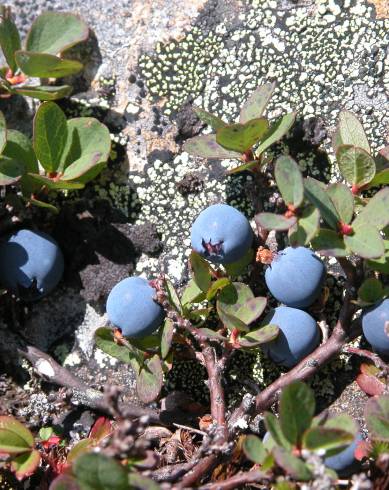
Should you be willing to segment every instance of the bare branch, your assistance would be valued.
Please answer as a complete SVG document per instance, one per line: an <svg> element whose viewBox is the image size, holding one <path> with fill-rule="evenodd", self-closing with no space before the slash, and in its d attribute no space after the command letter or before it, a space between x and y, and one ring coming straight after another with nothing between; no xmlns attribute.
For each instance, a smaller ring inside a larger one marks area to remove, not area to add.
<svg viewBox="0 0 389 490"><path fill-rule="evenodd" d="M212 483L199 487L199 490L233 490L250 483L263 482L268 482L272 480L271 476L266 474L259 470L251 470L251 471L239 473L232 477L225 480Z"/></svg>

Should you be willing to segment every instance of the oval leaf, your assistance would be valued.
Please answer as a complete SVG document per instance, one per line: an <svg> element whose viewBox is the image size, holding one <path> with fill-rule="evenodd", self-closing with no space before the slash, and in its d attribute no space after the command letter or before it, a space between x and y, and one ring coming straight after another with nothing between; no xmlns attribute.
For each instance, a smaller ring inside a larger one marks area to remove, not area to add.
<svg viewBox="0 0 389 490"><path fill-rule="evenodd" d="M374 440L389 442L389 395L384 395L377 398L372 398L366 403L364 413L366 422L371 438Z"/></svg>
<svg viewBox="0 0 389 490"><path fill-rule="evenodd" d="M282 139L289 131L295 121L296 116L296 112L292 112L287 114L283 116L275 122L264 136L262 141L255 152L258 156L266 150L275 143Z"/></svg>
<svg viewBox="0 0 389 490"><path fill-rule="evenodd" d="M354 114L348 111L344 110L339 113L338 134L339 144L346 145L352 145L361 148L367 152L370 152L370 149L368 141L362 125Z"/></svg>
<svg viewBox="0 0 389 490"><path fill-rule="evenodd" d="M11 462L11 468L15 475L18 480L22 480L25 478L34 474L41 461L41 457L38 450L35 449L26 453L20 454L14 457Z"/></svg>
<svg viewBox="0 0 389 490"><path fill-rule="evenodd" d="M73 466L73 472L82 490L129 490L128 478L126 469L114 459L98 453L89 453L80 456L75 462Z"/></svg>
<svg viewBox="0 0 389 490"><path fill-rule="evenodd" d="M277 185L286 204L288 205L292 205L297 208L301 205L304 197L304 188L302 175L299 167L295 161L289 156L281 156L276 161L274 173Z"/></svg>
<svg viewBox="0 0 389 490"><path fill-rule="evenodd" d="M267 343L273 340L278 336L279 332L279 326L269 324L258 329L251 331L244 335L239 338L239 343L241 347L246 348L254 348L262 344Z"/></svg>
<svg viewBox="0 0 389 490"><path fill-rule="evenodd" d="M356 254L363 258L372 259L381 257L385 252L383 240L378 230L374 226L366 225L361 226L353 226L354 232L353 234L344 236L345 245Z"/></svg>
<svg viewBox="0 0 389 490"><path fill-rule="evenodd" d="M161 353L162 359L164 359L168 356L172 343L174 332L175 326L174 328L174 323L171 319L167 318L166 318L162 329L161 340Z"/></svg>
<svg viewBox="0 0 389 490"><path fill-rule="evenodd" d="M347 249L344 239L338 235L335 231L327 229L322 228L316 236L312 239L311 243L314 249L322 255L326 256L345 257L350 254Z"/></svg>
<svg viewBox="0 0 389 490"><path fill-rule="evenodd" d="M244 104L240 112L240 123L245 123L255 118L261 117L274 91L276 86L275 82L267 83L260 86L250 95Z"/></svg>
<svg viewBox="0 0 389 490"><path fill-rule="evenodd" d="M283 433L281 428L280 421L273 413L266 412L264 416L265 424L267 430L270 434L274 442L279 446L287 450L291 450L292 446Z"/></svg>
<svg viewBox="0 0 389 490"><path fill-rule="evenodd" d="M220 128L226 126L226 124L223 120L216 116L208 112L201 108L197 107L194 106L193 109L196 114L200 120L201 120L208 125L215 131Z"/></svg>
<svg viewBox="0 0 389 490"><path fill-rule="evenodd" d="M83 69L83 65L77 61L62 59L56 56L50 54L26 51L16 51L15 58L17 63L22 72L29 76L41 78L59 78L73 75L79 72Z"/></svg>
<svg viewBox="0 0 389 490"><path fill-rule="evenodd" d="M228 125L218 129L216 135L216 139L217 143L227 149L243 153L251 148L263 138L268 129L268 123L265 117L251 120L244 124L237 123L237 124Z"/></svg>
<svg viewBox="0 0 389 490"><path fill-rule="evenodd" d="M10 7L0 6L0 45L4 55L5 60L13 73L16 72L17 68L14 55L15 51L19 50L21 46L20 36L17 28L11 17L11 12Z"/></svg>
<svg viewBox="0 0 389 490"><path fill-rule="evenodd" d="M140 399L144 403L150 403L157 398L163 385L163 374L161 361L158 355L154 355L151 359L146 359L140 371L137 376L137 393Z"/></svg>
<svg viewBox="0 0 389 490"><path fill-rule="evenodd" d="M23 164L17 160L0 155L0 185L10 185L15 183L20 180L25 171L25 168Z"/></svg>
<svg viewBox="0 0 389 490"><path fill-rule="evenodd" d="M164 283L165 288L170 305L174 308L181 314L182 314L182 306L180 300L176 291L172 283L169 279L165 278Z"/></svg>
<svg viewBox="0 0 389 490"><path fill-rule="evenodd" d="M193 279L197 285L202 291L207 292L211 284L212 279L210 266L206 260L199 254L193 251L192 251L189 258L190 263L193 275Z"/></svg>
<svg viewBox="0 0 389 490"><path fill-rule="evenodd" d="M369 225L375 227L380 230L386 227L389 223L389 187L387 187L382 189L378 192L370 199L368 203L357 216L353 223L353 226Z"/></svg>
<svg viewBox="0 0 389 490"><path fill-rule="evenodd" d="M185 142L183 146L183 150L191 155L204 158L211 159L241 159L241 153L235 151L227 150L217 143L215 134L209 134L197 136Z"/></svg>
<svg viewBox="0 0 389 490"><path fill-rule="evenodd" d="M315 398L312 389L302 382L297 381L292 383L282 390L280 401L280 422L283 433L290 443L299 446L303 433L310 427L315 410Z"/></svg>
<svg viewBox="0 0 389 490"><path fill-rule="evenodd" d="M242 448L247 458L253 462L257 464L262 464L265 459L267 455L267 452L261 440L257 436L253 435L247 435L244 440Z"/></svg>
<svg viewBox="0 0 389 490"><path fill-rule="evenodd" d="M34 442L33 436L29 430L12 416L0 416L0 452L3 452L11 454L16 454L28 451L28 450L32 449Z"/></svg>
<svg viewBox="0 0 389 490"><path fill-rule="evenodd" d="M89 34L89 30L86 24L77 16L69 13L45 12L37 17L33 23L26 39L26 50L55 54L61 53L73 46L87 39Z"/></svg>
<svg viewBox="0 0 389 490"><path fill-rule="evenodd" d="M84 186L84 184L76 182L68 182L60 180L54 180L42 175L30 173L28 175L32 180L41 185L43 185L50 189L82 189Z"/></svg>
<svg viewBox="0 0 389 490"><path fill-rule="evenodd" d="M249 300L255 298L251 290L246 284L235 282L222 290L216 303L217 310L220 319L227 328L231 330L236 328L242 331L247 331L248 329L247 325L237 317L237 313L242 306Z"/></svg>
<svg viewBox="0 0 389 490"><path fill-rule="evenodd" d="M381 395L385 392L386 385L375 376L366 374L365 373L361 373L357 376L356 381L361 390L365 393L370 396L376 396Z"/></svg>
<svg viewBox="0 0 389 490"><path fill-rule="evenodd" d="M305 194L307 198L315 207L319 209L321 216L326 223L332 228L336 230L340 219L339 215L335 207L326 191L325 186L321 182L309 177L304 180Z"/></svg>
<svg viewBox="0 0 389 490"><path fill-rule="evenodd" d="M191 279L189 282L182 295L181 301L183 305L186 305L192 303L198 303L202 302L205 298L205 294L202 289L200 289L195 280Z"/></svg>
<svg viewBox="0 0 389 490"><path fill-rule="evenodd" d="M245 302L243 306L238 309L235 314L237 318L238 318L246 324L249 325L260 317L264 310L266 306L267 302L267 297L254 297Z"/></svg>
<svg viewBox="0 0 389 490"><path fill-rule="evenodd" d="M225 277L218 279L214 282L213 282L211 286L208 290L206 296L206 300L210 301L215 297L217 293L223 289L225 287L231 284L231 282L229 278Z"/></svg>
<svg viewBox="0 0 389 490"><path fill-rule="evenodd" d="M44 167L47 172L52 172L56 171L60 164L66 143L68 130L67 123L65 115L58 105L52 102L44 102L38 109L34 118L33 137L33 146L40 163Z"/></svg>
<svg viewBox="0 0 389 490"><path fill-rule="evenodd" d="M0 110L0 154L2 154L6 144L7 140L7 134L6 121L4 116L2 112Z"/></svg>
<svg viewBox="0 0 389 490"><path fill-rule="evenodd" d="M288 475L297 480L306 481L312 479L313 475L306 463L291 454L283 448L278 447L273 450L273 454L275 458L277 465L281 467Z"/></svg>
<svg viewBox="0 0 389 490"><path fill-rule="evenodd" d="M353 216L354 210L354 198L352 193L348 187L344 184L340 183L334 183L336 184L328 185L327 192L342 222L348 224L351 222Z"/></svg>
<svg viewBox="0 0 389 490"><path fill-rule="evenodd" d="M384 289L382 283L376 278L367 278L362 284L358 290L358 295L361 300L366 303L375 303L379 300L383 298L384 294Z"/></svg>
<svg viewBox="0 0 389 490"><path fill-rule="evenodd" d="M114 341L113 332L110 328L101 327L96 330L95 335L95 342L97 347L107 354L127 364L131 364L131 362L134 356L127 347L118 344Z"/></svg>
<svg viewBox="0 0 389 490"><path fill-rule="evenodd" d="M23 87L14 88L12 92L23 96L27 96L38 99L44 101L52 101L61 99L70 95L72 91L72 87L67 85L59 86L28 86L24 85Z"/></svg>
<svg viewBox="0 0 389 490"><path fill-rule="evenodd" d="M7 143L3 151L3 155L16 160L23 163L27 172L39 173L39 167L38 162L33 149L31 140L21 132L14 130L7 130Z"/></svg>
<svg viewBox="0 0 389 490"><path fill-rule="evenodd" d="M317 233L319 229L320 219L320 214L318 210L313 206L307 206L298 217L298 222L289 229L288 234L289 239L290 243L293 247L300 246L304 246L310 243Z"/></svg>
<svg viewBox="0 0 389 490"><path fill-rule="evenodd" d="M286 218L285 216L272 213L264 212L265 213L260 213L255 216L255 220L257 224L261 227L267 230L285 231L295 225L297 221L297 217Z"/></svg>
<svg viewBox="0 0 389 490"><path fill-rule="evenodd" d="M310 429L305 432L303 439L303 444L304 448L314 451L321 449L328 450L340 449L352 443L354 439L354 435L341 429L319 426Z"/></svg>
<svg viewBox="0 0 389 490"><path fill-rule="evenodd" d="M349 145L342 145L337 149L336 156L340 172L347 182L354 185L361 186L368 184L374 177L376 169L375 161L370 155L370 154L361 148Z"/></svg>

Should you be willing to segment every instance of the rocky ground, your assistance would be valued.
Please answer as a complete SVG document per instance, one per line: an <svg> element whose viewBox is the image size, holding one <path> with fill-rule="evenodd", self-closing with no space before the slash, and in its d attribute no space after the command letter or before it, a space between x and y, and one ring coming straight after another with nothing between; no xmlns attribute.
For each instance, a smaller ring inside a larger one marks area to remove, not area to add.
<svg viewBox="0 0 389 490"><path fill-rule="evenodd" d="M27 364L14 370L15 350L19 342L12 331L17 330L30 342L53 355L95 386L116 383L127 386L129 397L134 398L134 378L129 370L94 347L93 332L105 324L104 301L107 293L114 283L131 273L152 277L162 270L179 286L187 277L186 257L189 251L189 229L194 218L206 204L222 201L232 204L252 217L253 211L250 194L252 184L250 175L226 176L225 171L236 164L230 161L204 162L181 151L182 141L204 130L189 108L195 103L230 121L236 120L240 105L255 87L264 81L277 80L277 90L270 102L268 114L271 119L293 109L298 111L299 119L293 132L274 152L289 151L307 173L328 181L335 176L329 136L341 108L350 109L361 118L373 148L379 148L389 140L389 13L385 0L185 0L126 0L115 1L9 0L20 28L25 32L35 15L45 10L66 10L79 13L92 29L91 40L80 55L86 62L86 73L74 82L77 88L73 101L61 103L68 114L94 114L110 127L114 144L112 162L99 180L88 188L79 203L76 194L66 196L54 233L66 253L68 271L62 285L53 295L28 309L19 308L1 322L0 349L2 365L15 376L0 375L1 411L16 413L33 425L49 425L69 415L69 407L53 394L53 388L37 381ZM360 418L361 394L352 384L338 383L345 361L321 377L322 395L332 398L346 387L337 405L337 410L348 410ZM22 100L0 103L11 125L31 131L30 123L20 122L32 109ZM253 367L256 381L271 375L256 358ZM327 309L333 319L340 303L335 299ZM173 389L181 377L179 369L169 382ZM180 388L185 389L197 375L192 375ZM329 277L330 287L338 281ZM329 161L323 152L329 151Z"/></svg>

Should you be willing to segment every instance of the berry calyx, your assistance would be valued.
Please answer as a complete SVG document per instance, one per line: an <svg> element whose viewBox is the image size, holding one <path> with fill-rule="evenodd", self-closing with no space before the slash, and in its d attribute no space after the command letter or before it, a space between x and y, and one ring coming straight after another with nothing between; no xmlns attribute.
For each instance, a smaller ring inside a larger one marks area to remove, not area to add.
<svg viewBox="0 0 389 490"><path fill-rule="evenodd" d="M262 246L260 246L257 251L256 258L256 262L258 262L262 264L267 265L271 264L273 260L277 254L269 249Z"/></svg>

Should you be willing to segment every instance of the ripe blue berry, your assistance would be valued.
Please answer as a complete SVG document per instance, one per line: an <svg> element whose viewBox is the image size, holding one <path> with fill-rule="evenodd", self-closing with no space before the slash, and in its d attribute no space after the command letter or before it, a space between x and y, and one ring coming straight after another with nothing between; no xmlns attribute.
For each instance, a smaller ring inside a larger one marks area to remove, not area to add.
<svg viewBox="0 0 389 490"><path fill-rule="evenodd" d="M386 299L365 310L362 316L362 327L364 335L367 340L378 353L385 355L389 355L389 338L388 333L385 332L385 323L389 321L389 299Z"/></svg>
<svg viewBox="0 0 389 490"><path fill-rule="evenodd" d="M363 439L360 433L358 433L355 438L353 442L342 451L332 456L325 458L324 462L327 467L337 472L340 477L347 476L354 472L358 466L358 462L356 459L354 454L359 442Z"/></svg>
<svg viewBox="0 0 389 490"><path fill-rule="evenodd" d="M151 335L162 323L164 316L164 312L162 308L154 299L156 295L155 289L150 286L147 280L140 277L131 277L123 280L116 284L109 294L106 305L106 309L108 317L112 324L121 329L123 335L136 338Z"/></svg>
<svg viewBox="0 0 389 490"><path fill-rule="evenodd" d="M209 207L202 211L194 222L191 231L191 241L193 249L200 254L211 261L217 263L226 264L235 262L242 258L252 244L253 236L252 230L246 217L240 212L231 206L224 204L216 204Z"/></svg>
<svg viewBox="0 0 389 490"><path fill-rule="evenodd" d="M288 306L296 308L304 308L309 306L318 298L325 276L325 268L323 263L310 249L303 247L296 248L288 247L276 255L265 273L265 280L268 288L273 296L279 301Z"/></svg>
<svg viewBox="0 0 389 490"><path fill-rule="evenodd" d="M278 326L280 330L278 337L272 341L263 345L263 350L275 363L280 364L286 367L292 367L309 354L317 347L320 341L320 336L318 327L316 321L307 313L301 310L284 306L280 306L270 311L263 321L263 325L269 324L273 324Z"/></svg>
<svg viewBox="0 0 389 490"><path fill-rule="evenodd" d="M63 274L64 266L64 261L62 253L58 245L55 240L44 232L34 231L26 229L22 229L8 236L0 245L0 279L4 286L27 300L36 300L52 291L61 279Z"/></svg>

